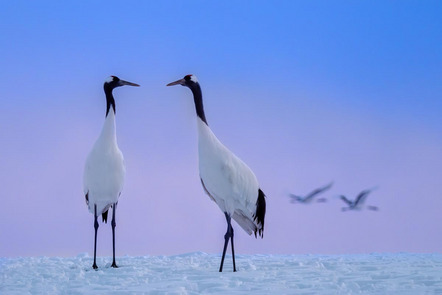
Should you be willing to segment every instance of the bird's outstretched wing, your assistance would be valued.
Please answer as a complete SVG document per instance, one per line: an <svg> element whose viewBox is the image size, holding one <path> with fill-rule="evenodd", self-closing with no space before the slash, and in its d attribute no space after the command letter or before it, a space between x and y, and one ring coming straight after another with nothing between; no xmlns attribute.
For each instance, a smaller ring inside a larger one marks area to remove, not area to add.
<svg viewBox="0 0 442 295"><path fill-rule="evenodd" d="M330 189L333 184L333 182L330 183L324 186L318 188L309 193L306 197L305 195L304 201L311 199L321 193L329 189Z"/></svg>
<svg viewBox="0 0 442 295"><path fill-rule="evenodd" d="M362 205L370 192L371 192L371 189L368 189L361 191L358 195L355 200L355 206L360 205Z"/></svg>
<svg viewBox="0 0 442 295"><path fill-rule="evenodd" d="M294 203L298 202L302 202L304 201L302 197L297 195L291 194L289 194L290 199L291 197L291 202Z"/></svg>
<svg viewBox="0 0 442 295"><path fill-rule="evenodd" d="M343 195L341 195L340 198L342 200L348 205L351 206L353 202L349 200Z"/></svg>

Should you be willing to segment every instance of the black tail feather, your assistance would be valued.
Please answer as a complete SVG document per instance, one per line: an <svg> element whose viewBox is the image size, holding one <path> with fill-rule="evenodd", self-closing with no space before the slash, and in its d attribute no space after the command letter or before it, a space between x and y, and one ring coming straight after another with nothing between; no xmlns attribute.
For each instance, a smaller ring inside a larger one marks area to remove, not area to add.
<svg viewBox="0 0 442 295"><path fill-rule="evenodd" d="M266 210L266 206L265 195L261 189L259 189L258 194L258 196L256 204L256 212L254 215L254 220L257 221L258 226L260 223L261 225L260 229L256 228L255 231L255 237L257 237L257 233L262 239L263 237L264 227L264 223Z"/></svg>
<svg viewBox="0 0 442 295"><path fill-rule="evenodd" d="M108 214L108 210L106 210L106 211L102 213L102 219L104 223L107 223Z"/></svg>

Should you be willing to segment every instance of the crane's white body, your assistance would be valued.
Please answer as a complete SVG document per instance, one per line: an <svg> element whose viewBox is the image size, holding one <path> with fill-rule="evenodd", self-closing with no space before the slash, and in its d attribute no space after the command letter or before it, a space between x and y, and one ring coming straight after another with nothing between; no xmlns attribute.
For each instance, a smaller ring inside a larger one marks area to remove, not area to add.
<svg viewBox="0 0 442 295"><path fill-rule="evenodd" d="M111 205L117 203L123 187L125 175L125 170L123 154L118 147L116 135L115 116L114 110L111 109L106 117L100 136L99 136L87 158L84 173L84 194L88 196L88 209L94 215L94 205L97 205L97 215L101 214L107 211Z"/></svg>
<svg viewBox="0 0 442 295"><path fill-rule="evenodd" d="M198 133L199 169L200 175L204 188L213 201L217 204L222 211L228 214L250 235L257 229L262 228L254 220L254 215L256 211L259 187L258 180L250 168L241 160L221 143L211 130L207 124L197 117Z"/></svg>

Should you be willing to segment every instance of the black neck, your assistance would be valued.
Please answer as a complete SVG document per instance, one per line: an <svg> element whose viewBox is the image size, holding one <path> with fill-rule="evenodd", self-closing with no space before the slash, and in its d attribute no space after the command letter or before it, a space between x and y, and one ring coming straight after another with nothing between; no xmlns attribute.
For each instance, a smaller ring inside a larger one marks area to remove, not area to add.
<svg viewBox="0 0 442 295"><path fill-rule="evenodd" d="M105 87L104 90L105 91L107 104L106 109L106 118L109 112L111 107L116 115L115 101L112 92L113 89L111 88Z"/></svg>
<svg viewBox="0 0 442 295"><path fill-rule="evenodd" d="M194 101L197 115L207 126L208 124L205 116L203 104L202 93L200 86L197 82L190 87L194 97Z"/></svg>

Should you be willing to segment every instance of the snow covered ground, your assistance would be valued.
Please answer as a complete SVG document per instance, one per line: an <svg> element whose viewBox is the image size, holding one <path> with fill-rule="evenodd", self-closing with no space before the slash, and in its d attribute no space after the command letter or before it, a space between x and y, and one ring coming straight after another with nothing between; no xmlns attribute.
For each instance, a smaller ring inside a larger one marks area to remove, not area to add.
<svg viewBox="0 0 442 295"><path fill-rule="evenodd" d="M231 256L227 256L223 273L218 272L220 255L201 253L194 253L172 256L117 257L118 270L110 267L111 257L99 257L96 262L100 268L96 271L92 269L92 257L82 254L72 258L42 257L14 258L0 258L0 294L180 294L339 294L442 294L442 254L405 254L329 255L237 255L238 272L232 273Z"/></svg>

